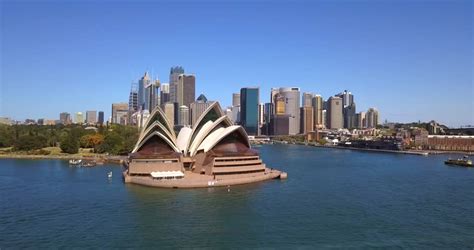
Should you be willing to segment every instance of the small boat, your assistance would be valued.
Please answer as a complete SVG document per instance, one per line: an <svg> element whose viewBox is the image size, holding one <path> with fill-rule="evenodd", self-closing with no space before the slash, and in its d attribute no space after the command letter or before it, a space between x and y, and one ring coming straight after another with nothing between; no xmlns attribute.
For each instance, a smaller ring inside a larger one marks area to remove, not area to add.
<svg viewBox="0 0 474 250"><path fill-rule="evenodd" d="M82 165L84 167L92 167L96 166L95 162L93 161L86 161L88 162L83 162Z"/></svg>
<svg viewBox="0 0 474 250"><path fill-rule="evenodd" d="M108 178L112 178L112 172L109 172L108 174Z"/></svg>
<svg viewBox="0 0 474 250"><path fill-rule="evenodd" d="M69 164L72 165L79 165L83 162L82 161L81 159L76 160L72 159L70 161L69 159Z"/></svg>
<svg viewBox="0 0 474 250"><path fill-rule="evenodd" d="M473 161L467 158L469 157L465 156L461 159L449 159L445 161L445 164L450 165L455 165L467 167L473 167Z"/></svg>

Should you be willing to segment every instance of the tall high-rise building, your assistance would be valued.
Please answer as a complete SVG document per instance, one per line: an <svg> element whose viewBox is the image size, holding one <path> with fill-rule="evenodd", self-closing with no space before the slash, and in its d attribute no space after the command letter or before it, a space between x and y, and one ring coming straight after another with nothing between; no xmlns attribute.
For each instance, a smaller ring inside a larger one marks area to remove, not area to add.
<svg viewBox="0 0 474 250"><path fill-rule="evenodd" d="M174 104L169 102L161 105L161 107L167 118L171 124L171 125L173 128L175 124L174 121L174 116L175 118L174 109L175 111Z"/></svg>
<svg viewBox="0 0 474 250"><path fill-rule="evenodd" d="M354 125L353 123L356 110L355 109L354 97L351 92L347 91L349 90L345 90L335 96L342 98L343 108L344 129L345 128L350 128Z"/></svg>
<svg viewBox="0 0 474 250"><path fill-rule="evenodd" d="M313 118L314 126L314 130L320 129L324 128L324 122L322 114L323 110L323 105L324 101L321 95L314 95L312 99L313 114L314 114Z"/></svg>
<svg viewBox="0 0 474 250"><path fill-rule="evenodd" d="M70 113L65 112L61 112L63 113L60 113L60 122L65 125L71 124L71 118Z"/></svg>
<svg viewBox="0 0 474 250"><path fill-rule="evenodd" d="M314 121L313 123L314 116L313 111L313 107L309 106L304 106L300 108L300 120L301 118L300 127L301 125L300 131L302 134L306 134L309 132L314 131Z"/></svg>
<svg viewBox="0 0 474 250"><path fill-rule="evenodd" d="M264 103L260 103L258 106L258 123L259 133L257 134L261 135L262 133L262 131L261 130L264 125L265 121L264 116L265 118L265 107Z"/></svg>
<svg viewBox="0 0 474 250"><path fill-rule="evenodd" d="M365 128L366 126L366 112L361 112L356 114L356 128Z"/></svg>
<svg viewBox="0 0 474 250"><path fill-rule="evenodd" d="M188 107L189 107L190 103L194 102L195 98L195 76L193 75L188 75L182 74L178 76L178 80L176 88L176 101L179 105L180 106L184 105Z"/></svg>
<svg viewBox="0 0 474 250"><path fill-rule="evenodd" d="M273 111L274 111L273 107L273 103L265 103L264 106L264 130L260 133L267 135L271 135L271 125L272 117L274 116Z"/></svg>
<svg viewBox="0 0 474 250"><path fill-rule="evenodd" d="M379 114L377 110L378 109L373 108L369 108L366 114L366 120L367 128L376 128L379 123Z"/></svg>
<svg viewBox="0 0 474 250"><path fill-rule="evenodd" d="M135 83L132 83L132 86L129 95L129 110L132 114L133 113L138 111L138 92L137 87Z"/></svg>
<svg viewBox="0 0 474 250"><path fill-rule="evenodd" d="M196 99L196 101L190 104L189 113L190 111L191 117L191 125L193 126L201 115L213 102L208 102L207 98L202 94Z"/></svg>
<svg viewBox="0 0 474 250"><path fill-rule="evenodd" d="M179 107L179 112L178 125L183 126L189 126L189 108L187 106L183 105Z"/></svg>
<svg viewBox="0 0 474 250"><path fill-rule="evenodd" d="M97 111L86 111L86 123L92 125L97 123Z"/></svg>
<svg viewBox="0 0 474 250"><path fill-rule="evenodd" d="M273 115L273 103L265 103L264 112L265 116L264 117L264 122L266 123L270 123L271 118Z"/></svg>
<svg viewBox="0 0 474 250"><path fill-rule="evenodd" d="M99 111L98 114L98 123L99 125L103 125L104 123L104 113L103 111Z"/></svg>
<svg viewBox="0 0 474 250"><path fill-rule="evenodd" d="M159 80L156 80L151 83L145 87L145 104L144 109L149 110L151 114L156 106L157 107L159 104L160 95L159 94L160 84Z"/></svg>
<svg viewBox="0 0 474 250"><path fill-rule="evenodd" d="M231 121L232 119L233 123L238 124L240 123L240 111L241 109L240 104L237 106L232 106L231 109L232 116Z"/></svg>
<svg viewBox="0 0 474 250"><path fill-rule="evenodd" d="M145 72L144 76L139 80L138 89L138 108L142 110L145 108L146 99L146 95L145 91L147 86L151 83L151 80L148 74L148 72Z"/></svg>
<svg viewBox="0 0 474 250"><path fill-rule="evenodd" d="M290 116L285 114L281 115L276 114L272 116L269 129L271 135L288 135L289 133L289 128Z"/></svg>
<svg viewBox="0 0 474 250"><path fill-rule="evenodd" d="M239 106L240 104L240 93L233 93L232 96L232 106Z"/></svg>
<svg viewBox="0 0 474 250"><path fill-rule="evenodd" d="M111 123L117 124L121 124L125 125L128 123L123 121L122 120L126 118L128 119L128 104L126 103L113 103L112 106L112 110Z"/></svg>
<svg viewBox="0 0 474 250"><path fill-rule="evenodd" d="M354 101L354 97L353 97L352 93L347 90L344 90L344 91L334 96L339 97L342 99L342 103L343 107L344 108L351 105Z"/></svg>
<svg viewBox="0 0 474 250"><path fill-rule="evenodd" d="M178 102L177 91L178 80L178 76L185 73L184 68L180 66L175 66L170 69L169 86L170 102L175 103L173 102Z"/></svg>
<svg viewBox="0 0 474 250"><path fill-rule="evenodd" d="M299 133L300 131L300 89L296 87L291 87L287 88L281 88L280 87L279 92L285 99L285 114L289 115L290 116L289 123L289 134L291 135L295 135Z"/></svg>
<svg viewBox="0 0 474 250"><path fill-rule="evenodd" d="M348 106L343 110L344 118L344 127L347 128L355 128L356 126L356 103L354 102Z"/></svg>
<svg viewBox="0 0 474 250"><path fill-rule="evenodd" d="M241 107L240 116L240 120L241 124L249 135L258 135L258 116L259 94L259 88L241 88L240 97L240 109Z"/></svg>
<svg viewBox="0 0 474 250"><path fill-rule="evenodd" d="M282 95L279 95L279 88L271 88L270 95L270 103L272 103L273 109L272 113L275 114L277 114L277 109L276 111L277 107L276 102L277 95L280 96Z"/></svg>
<svg viewBox="0 0 474 250"><path fill-rule="evenodd" d="M325 108L322 112L322 118L323 124L323 128L328 128L328 124L327 120L328 122L327 115L327 111Z"/></svg>
<svg viewBox="0 0 474 250"><path fill-rule="evenodd" d="M312 93L304 92L303 91L302 98L302 107L311 107L312 105L312 99L314 95Z"/></svg>
<svg viewBox="0 0 474 250"><path fill-rule="evenodd" d="M84 123L84 119L83 114L82 112L77 112L75 116L75 123L78 124L82 124Z"/></svg>
<svg viewBox="0 0 474 250"><path fill-rule="evenodd" d="M327 118L328 120L328 128L333 129L338 129L343 128L344 123L343 114L343 105L342 98L333 96L335 97L329 97L328 102Z"/></svg>
<svg viewBox="0 0 474 250"><path fill-rule="evenodd" d="M166 103L170 102L170 85L168 83L164 83L161 85L160 100L160 105Z"/></svg>
<svg viewBox="0 0 474 250"><path fill-rule="evenodd" d="M273 99L274 101L273 105L274 107L274 113L277 115L282 115L286 114L286 108L285 110L286 105L286 101L285 97L278 93L276 94L275 94Z"/></svg>

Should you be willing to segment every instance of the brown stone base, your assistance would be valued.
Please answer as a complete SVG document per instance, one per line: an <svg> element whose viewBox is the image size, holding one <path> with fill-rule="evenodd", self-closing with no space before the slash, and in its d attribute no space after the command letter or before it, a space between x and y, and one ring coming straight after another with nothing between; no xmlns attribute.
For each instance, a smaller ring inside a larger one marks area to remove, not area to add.
<svg viewBox="0 0 474 250"><path fill-rule="evenodd" d="M218 187L235 185L239 185L258 182L283 177L282 179L286 178L287 174L283 172L277 170L271 169L266 168L264 173L258 174L254 176L247 176L242 178L236 177L237 178L216 179L212 176L199 174L188 171L185 171L185 175L183 179L169 180L156 180L150 177L146 176L132 176L128 175L126 171L123 172L124 182L154 187L167 188L197 188Z"/></svg>

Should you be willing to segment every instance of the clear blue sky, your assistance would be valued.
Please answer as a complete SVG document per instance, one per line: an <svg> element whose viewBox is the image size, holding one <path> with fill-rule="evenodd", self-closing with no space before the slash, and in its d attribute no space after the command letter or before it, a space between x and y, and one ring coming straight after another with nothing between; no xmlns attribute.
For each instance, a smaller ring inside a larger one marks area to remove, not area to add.
<svg viewBox="0 0 474 250"><path fill-rule="evenodd" d="M473 1L348 1L302 2L218 3L214 2L188 3L77 2L69 3L50 2L32 3L18 2L1 1L1 64L0 115L16 119L35 118L59 119L59 113L92 110L103 110L110 116L111 102L127 102L131 82L136 80L147 70L158 76L162 82L168 82L169 67L181 64L188 73L196 73L197 95L204 93L210 100L218 100L225 106L231 103L232 93L246 86L260 86L260 102L268 102L270 87L296 86L307 92L321 93L325 99L347 88L354 93L358 111L373 107L378 108L383 120L403 122L434 119L451 126L474 124L473 81Z"/></svg>

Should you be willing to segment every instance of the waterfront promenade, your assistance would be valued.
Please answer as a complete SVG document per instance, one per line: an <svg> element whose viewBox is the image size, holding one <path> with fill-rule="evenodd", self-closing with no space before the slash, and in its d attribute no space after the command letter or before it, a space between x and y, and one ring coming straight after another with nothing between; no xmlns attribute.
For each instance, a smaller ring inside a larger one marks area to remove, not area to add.
<svg viewBox="0 0 474 250"><path fill-rule="evenodd" d="M373 149L363 148L347 147L339 146L325 145L321 145L316 143L294 142L295 143L284 141L272 141L273 143L278 144L291 144L308 146L322 148L345 150L352 150L369 152L380 153L392 153L397 154L418 155L423 156L432 155L453 154L474 155L474 152L456 151L452 151L430 150L395 150Z"/></svg>

